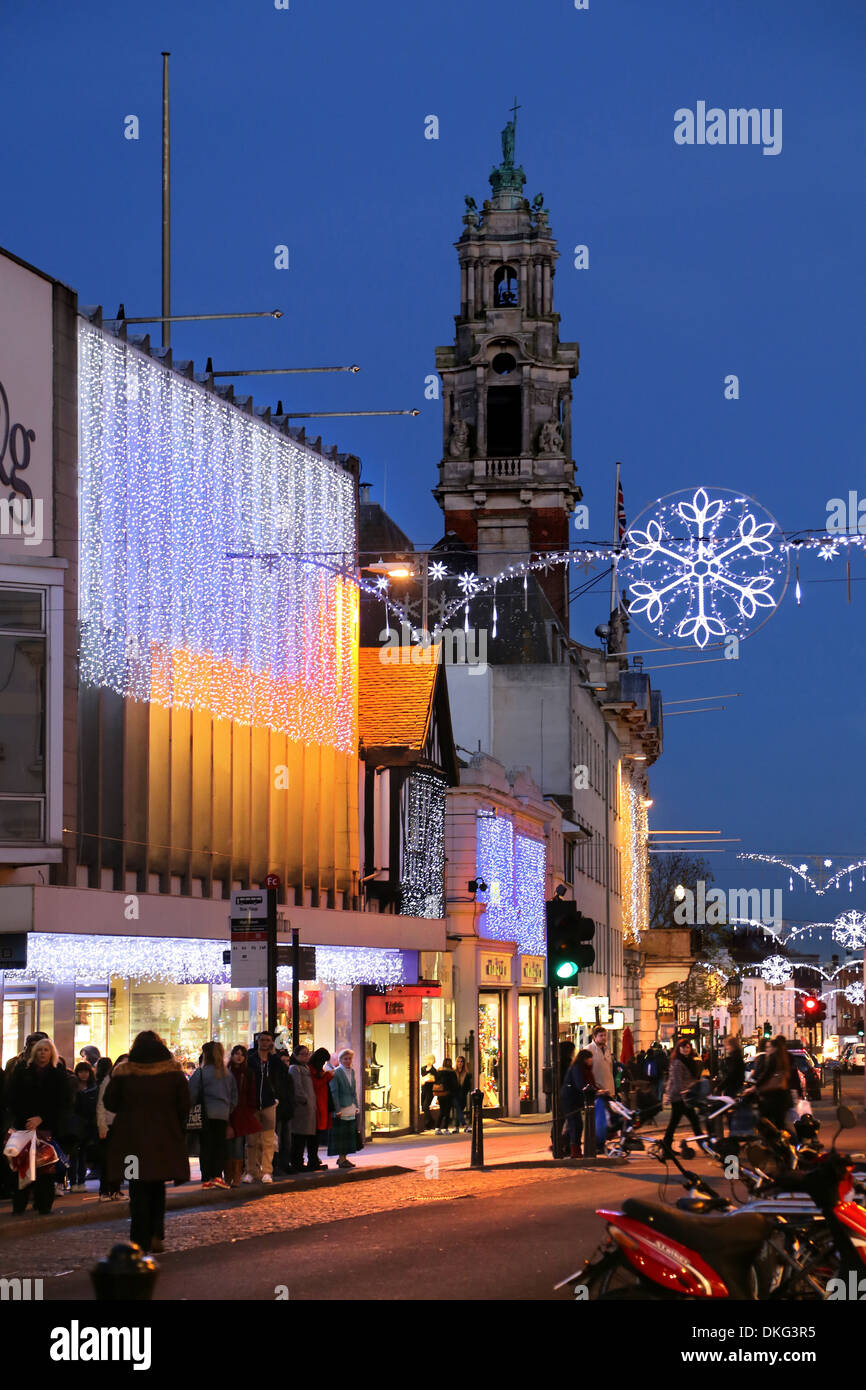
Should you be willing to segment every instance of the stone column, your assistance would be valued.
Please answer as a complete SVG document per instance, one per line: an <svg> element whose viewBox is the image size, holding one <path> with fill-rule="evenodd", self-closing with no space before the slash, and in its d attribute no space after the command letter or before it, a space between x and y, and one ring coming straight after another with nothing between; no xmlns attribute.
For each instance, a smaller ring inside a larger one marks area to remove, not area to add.
<svg viewBox="0 0 866 1390"><path fill-rule="evenodd" d="M542 312L546 315L551 312L552 297L551 286L551 268L549 260L545 260L543 266L543 307Z"/></svg>
<svg viewBox="0 0 866 1390"><path fill-rule="evenodd" d="M486 420L487 392L485 381L485 372L483 367L478 367L476 374L476 391L477 409L476 432L476 456L484 459L487 455Z"/></svg>
<svg viewBox="0 0 866 1390"><path fill-rule="evenodd" d="M468 311L470 317L474 316L476 309L476 303L475 266L474 262L470 261L467 268L467 289Z"/></svg>

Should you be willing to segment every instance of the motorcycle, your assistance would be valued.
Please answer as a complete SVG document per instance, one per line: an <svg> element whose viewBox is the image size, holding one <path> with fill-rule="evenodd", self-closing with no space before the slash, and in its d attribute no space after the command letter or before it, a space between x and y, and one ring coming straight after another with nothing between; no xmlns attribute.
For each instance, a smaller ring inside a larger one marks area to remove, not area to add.
<svg viewBox="0 0 866 1390"><path fill-rule="evenodd" d="M866 1261L866 1209L851 1200L854 1190L851 1164L834 1149L839 1132L856 1124L852 1112L840 1106L833 1146L807 1174L782 1174L775 1185L790 1198L780 1196L781 1207L766 1200L736 1209L703 1180L676 1164L691 1190L686 1202L675 1207L637 1197L625 1199L620 1209L601 1208L597 1213L607 1224L606 1238L584 1266L554 1287L583 1286L589 1298L608 1301L659 1299L765 1300L775 1298L824 1297L830 1277L860 1272Z"/></svg>

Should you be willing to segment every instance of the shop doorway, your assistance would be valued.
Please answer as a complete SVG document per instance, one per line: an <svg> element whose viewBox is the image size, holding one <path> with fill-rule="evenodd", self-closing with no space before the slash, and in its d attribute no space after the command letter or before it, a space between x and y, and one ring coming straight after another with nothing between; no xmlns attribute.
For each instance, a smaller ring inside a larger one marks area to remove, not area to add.
<svg viewBox="0 0 866 1390"><path fill-rule="evenodd" d="M504 1048L503 1043L504 1009L502 993L492 991L480 991L478 999L478 1036L479 1068L478 1085L483 1095L483 1108L502 1113L505 1103Z"/></svg>
<svg viewBox="0 0 866 1390"><path fill-rule="evenodd" d="M383 1136L409 1132L414 1124L413 1099L417 1069L417 1024L404 1022L367 1024L365 1035L364 1084L365 1127L368 1137Z"/></svg>
<svg viewBox="0 0 866 1390"><path fill-rule="evenodd" d="M538 1046L538 995L534 994L520 994L518 1000L518 1056L520 1113L536 1113L538 1109L538 1079L537 1068Z"/></svg>

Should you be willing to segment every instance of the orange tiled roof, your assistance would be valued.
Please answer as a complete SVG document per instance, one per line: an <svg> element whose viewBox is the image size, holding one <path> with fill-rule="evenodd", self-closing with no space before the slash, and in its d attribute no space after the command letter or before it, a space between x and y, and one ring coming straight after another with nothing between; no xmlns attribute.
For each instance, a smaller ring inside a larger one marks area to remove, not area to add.
<svg viewBox="0 0 866 1390"><path fill-rule="evenodd" d="M359 734L369 748L407 747L421 753L426 742L431 718L438 664L386 664L381 661L381 647L361 647L359 651L359 681L358 712Z"/></svg>

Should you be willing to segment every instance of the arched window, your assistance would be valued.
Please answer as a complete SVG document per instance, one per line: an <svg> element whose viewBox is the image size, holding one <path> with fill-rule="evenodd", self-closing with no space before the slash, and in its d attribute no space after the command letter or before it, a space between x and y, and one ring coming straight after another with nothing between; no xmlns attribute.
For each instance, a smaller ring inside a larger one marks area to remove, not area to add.
<svg viewBox="0 0 866 1390"><path fill-rule="evenodd" d="M517 271L512 267L507 265L497 268L494 277L494 306L501 307L515 306L519 303Z"/></svg>

